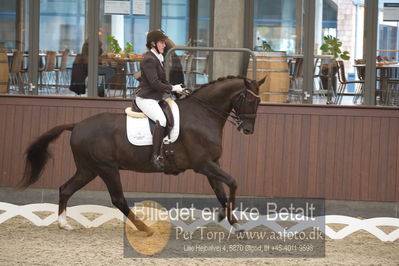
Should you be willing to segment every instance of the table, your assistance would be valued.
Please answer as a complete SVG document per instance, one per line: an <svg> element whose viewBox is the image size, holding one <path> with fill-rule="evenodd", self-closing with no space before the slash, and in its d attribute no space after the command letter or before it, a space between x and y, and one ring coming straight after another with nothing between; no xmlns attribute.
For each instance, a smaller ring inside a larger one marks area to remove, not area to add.
<svg viewBox="0 0 399 266"><path fill-rule="evenodd" d="M399 63L395 63L397 64L390 64L376 65L376 69L380 71L380 75L379 79L380 83L380 100L383 105L387 105L389 102L391 93L389 87L390 80L392 77L392 70L399 69ZM366 64L355 64L354 67L366 67Z"/></svg>

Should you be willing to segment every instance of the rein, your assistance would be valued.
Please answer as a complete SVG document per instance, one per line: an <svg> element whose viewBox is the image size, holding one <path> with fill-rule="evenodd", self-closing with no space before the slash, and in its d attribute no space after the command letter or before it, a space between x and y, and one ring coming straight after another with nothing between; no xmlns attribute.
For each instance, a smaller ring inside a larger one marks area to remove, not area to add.
<svg viewBox="0 0 399 266"><path fill-rule="evenodd" d="M191 97L192 98L204 107L223 119L225 119L230 123L237 127L237 128L243 123L242 118L252 118L256 116L256 114L241 114L236 110L240 110L241 106L246 98L246 94L249 93L255 97L260 98L261 97L248 89L245 89L245 91L242 91L234 102L233 105L233 115L231 112L227 112L209 103L202 100L201 100L193 95L190 95ZM239 104L238 109L236 105L238 102ZM231 118L233 119L228 119Z"/></svg>

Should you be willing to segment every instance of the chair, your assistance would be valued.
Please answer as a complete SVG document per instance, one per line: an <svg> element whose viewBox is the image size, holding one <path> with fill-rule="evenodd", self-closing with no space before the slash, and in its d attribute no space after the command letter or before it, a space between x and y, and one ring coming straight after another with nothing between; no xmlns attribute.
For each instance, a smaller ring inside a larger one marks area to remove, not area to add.
<svg viewBox="0 0 399 266"><path fill-rule="evenodd" d="M336 96L335 83L335 79L334 79L336 71L335 62L332 58L315 57L315 60L313 68L314 89L313 94L317 94L322 97L326 97L326 104L333 104L332 98Z"/></svg>
<svg viewBox="0 0 399 266"><path fill-rule="evenodd" d="M106 94L105 92L106 97L126 97L127 81L127 75L126 77L127 68L126 61L115 58L115 59L111 60L109 65L104 68L105 73L104 78L104 82L107 83L107 74L110 80L110 84L106 84Z"/></svg>
<svg viewBox="0 0 399 266"><path fill-rule="evenodd" d="M103 97L108 96L106 97L110 96L110 89L106 87L106 82L105 73L98 73L98 78L97 80L98 84L97 93L99 97Z"/></svg>
<svg viewBox="0 0 399 266"><path fill-rule="evenodd" d="M61 56L61 62L59 68L57 66L54 70L56 76L55 81L56 90L57 92L59 87L65 87L63 88L69 87L69 81L70 79L67 72L67 66L68 58L70 54L70 50L69 49L65 49L62 53Z"/></svg>
<svg viewBox="0 0 399 266"><path fill-rule="evenodd" d="M139 66L138 62L128 62L127 65L127 69L126 76L127 82L126 89L130 91L129 92L130 98L131 98L134 92L137 88L139 84L139 82L136 78L139 71Z"/></svg>
<svg viewBox="0 0 399 266"><path fill-rule="evenodd" d="M51 86L51 82L52 82L50 73L53 72L55 73L56 63L56 52L54 51L47 51L46 54L45 60L45 64L43 68L39 70L39 92L43 93L43 84L47 89L47 93L50 93L49 88ZM58 94L58 88L56 85L56 91ZM55 86L55 82L54 80L54 84Z"/></svg>
<svg viewBox="0 0 399 266"><path fill-rule="evenodd" d="M294 103L300 103L302 102L303 94L303 90L301 82L302 82L303 76L303 58L296 58L294 62L294 60L290 59L288 63L288 68L290 71L289 77L290 81L289 97L289 102Z"/></svg>
<svg viewBox="0 0 399 266"><path fill-rule="evenodd" d="M335 99L335 104L341 104L345 89L346 89L346 85L351 84L361 84L362 87L364 83L364 80L357 80L349 81L346 79L346 75L345 70L344 63L342 60L338 60L337 62L338 66L338 79L340 83L339 87L338 88L337 95Z"/></svg>
<svg viewBox="0 0 399 266"><path fill-rule="evenodd" d="M184 62L182 64L183 68L183 72L185 76L185 83L187 87L191 89L194 88L194 84L195 84L192 73L193 63L194 55L192 54L188 54L183 57Z"/></svg>
<svg viewBox="0 0 399 266"><path fill-rule="evenodd" d="M388 82L388 86L389 86L388 90L387 101L387 105L398 106L399 106L399 79L395 79L393 80Z"/></svg>
<svg viewBox="0 0 399 266"><path fill-rule="evenodd" d="M365 67L361 66L360 66L356 68L358 78L360 79L358 80L365 80ZM356 65L360 65L365 64L365 60L363 59L355 59L354 61Z"/></svg>
<svg viewBox="0 0 399 266"><path fill-rule="evenodd" d="M358 86L356 89L356 94L353 99L353 103L356 104L359 99L363 97L364 92L363 91L363 87L365 86ZM356 72L359 80L365 81L365 67L363 66L359 66L357 67L356 68ZM365 64L365 60L363 59L355 59L354 61L356 65L360 65Z"/></svg>
<svg viewBox="0 0 399 266"><path fill-rule="evenodd" d="M25 94L23 78L24 69L22 68L23 60L23 54L21 51L15 50L12 57L11 61L11 65L9 73L9 81L8 79L7 89L8 93L10 93Z"/></svg>
<svg viewBox="0 0 399 266"><path fill-rule="evenodd" d="M193 54L184 57L185 62L181 65L183 65L183 73L185 74L187 87L192 89L196 87L197 83L197 75L200 75L207 79L208 79L208 65L209 55L207 55L204 59L202 58L197 57ZM198 66L199 65L201 60L202 60L204 65L201 71Z"/></svg>
<svg viewBox="0 0 399 266"><path fill-rule="evenodd" d="M399 81L398 74L397 70L393 70L392 68L390 75L391 73L390 77L388 79L388 84L387 91L386 100L385 104L388 105L398 106L399 104ZM393 73L395 74L392 75L392 72Z"/></svg>

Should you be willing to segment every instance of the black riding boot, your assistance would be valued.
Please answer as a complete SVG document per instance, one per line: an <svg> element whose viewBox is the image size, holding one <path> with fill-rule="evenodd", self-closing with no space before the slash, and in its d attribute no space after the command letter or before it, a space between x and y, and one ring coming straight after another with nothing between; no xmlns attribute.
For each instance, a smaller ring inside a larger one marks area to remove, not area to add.
<svg viewBox="0 0 399 266"><path fill-rule="evenodd" d="M164 166L163 161L163 159L160 153L161 153L161 147L164 136L165 128L160 125L158 121L157 120L153 135L153 145L152 162L155 168L159 169L157 170L162 170Z"/></svg>

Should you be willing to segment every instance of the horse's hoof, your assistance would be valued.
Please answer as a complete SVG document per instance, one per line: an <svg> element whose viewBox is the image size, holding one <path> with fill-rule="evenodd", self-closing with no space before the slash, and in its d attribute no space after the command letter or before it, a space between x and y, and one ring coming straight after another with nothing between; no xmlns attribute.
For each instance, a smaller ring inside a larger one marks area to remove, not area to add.
<svg viewBox="0 0 399 266"><path fill-rule="evenodd" d="M236 223L235 222L232 226L234 227L236 233L237 232L244 232L244 229L242 229L240 224Z"/></svg>
<svg viewBox="0 0 399 266"><path fill-rule="evenodd" d="M59 224L59 228L62 229L69 231L73 230L73 227L68 224L62 224L64 225Z"/></svg>
<svg viewBox="0 0 399 266"><path fill-rule="evenodd" d="M146 230L147 237L149 237L153 235L154 233L154 231L150 229Z"/></svg>
<svg viewBox="0 0 399 266"><path fill-rule="evenodd" d="M218 221L219 223L225 219L225 215L224 215L220 213L219 213L218 217Z"/></svg>
<svg viewBox="0 0 399 266"><path fill-rule="evenodd" d="M226 218L226 216L223 210L221 210L218 214L218 221L219 223Z"/></svg>
<svg viewBox="0 0 399 266"><path fill-rule="evenodd" d="M151 236L155 233L154 232L151 228L147 227L147 229L145 231L147 235L147 237Z"/></svg>

